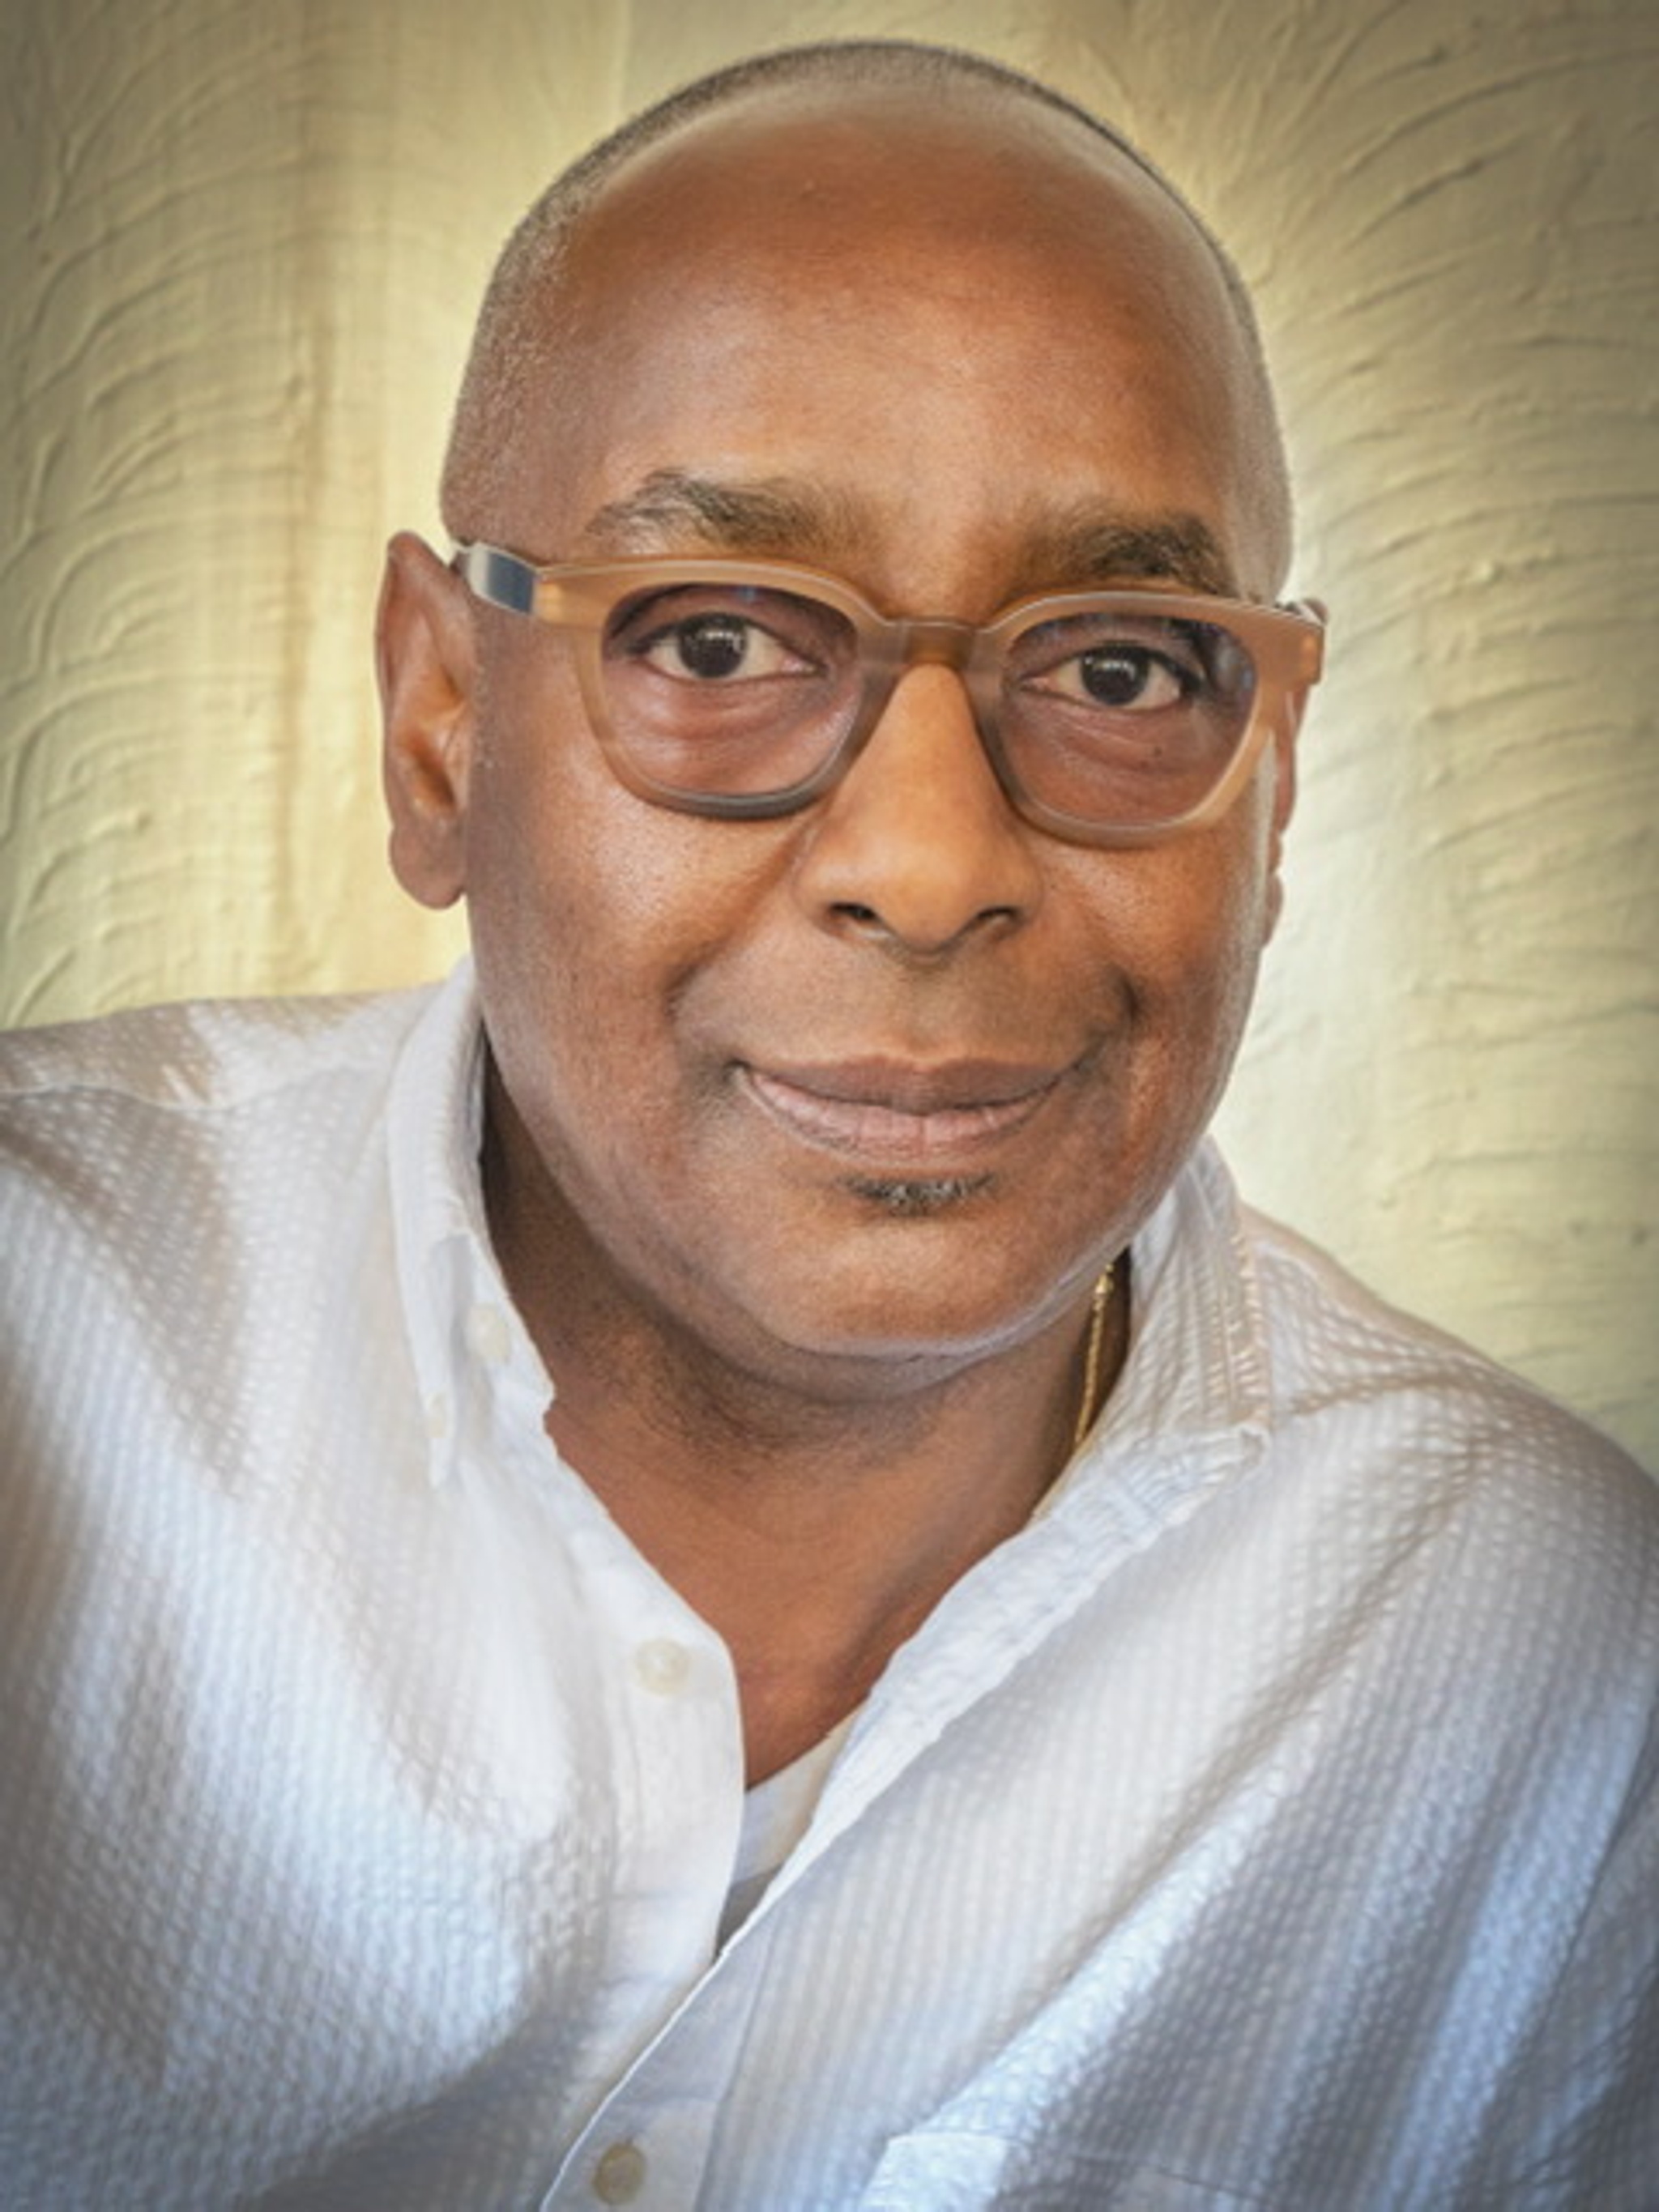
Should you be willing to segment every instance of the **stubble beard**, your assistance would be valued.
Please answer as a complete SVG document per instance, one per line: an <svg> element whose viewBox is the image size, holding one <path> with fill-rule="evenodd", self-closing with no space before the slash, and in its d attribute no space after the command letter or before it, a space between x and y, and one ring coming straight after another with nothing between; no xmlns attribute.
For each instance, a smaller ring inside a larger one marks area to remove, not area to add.
<svg viewBox="0 0 1659 2212"><path fill-rule="evenodd" d="M892 1218L923 1218L935 1217L973 1198L988 1185L989 1176L857 1177L850 1179L848 1188L858 1197L876 1206Z"/></svg>

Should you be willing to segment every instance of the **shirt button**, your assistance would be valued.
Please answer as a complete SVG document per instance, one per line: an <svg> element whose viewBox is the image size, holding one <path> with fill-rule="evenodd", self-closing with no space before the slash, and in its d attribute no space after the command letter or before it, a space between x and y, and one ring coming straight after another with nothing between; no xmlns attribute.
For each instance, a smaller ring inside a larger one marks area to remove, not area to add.
<svg viewBox="0 0 1659 2212"><path fill-rule="evenodd" d="M497 1304L482 1304L474 1306L466 1317L465 1330L467 1343L475 1355L488 1364L500 1364L507 1358L511 1346L511 1334L507 1317Z"/></svg>
<svg viewBox="0 0 1659 2212"><path fill-rule="evenodd" d="M429 1397L424 1407L428 1436L434 1442L441 1440L447 1435L450 1424L450 1411L447 1399L440 1394Z"/></svg>
<svg viewBox="0 0 1659 2212"><path fill-rule="evenodd" d="M647 2160L637 2146L630 2142L618 2142L606 2150L597 2164L592 2179L593 2193L601 2203L615 2207L633 2203L643 2189L647 2175Z"/></svg>
<svg viewBox="0 0 1659 2212"><path fill-rule="evenodd" d="M684 1645L670 1638L654 1638L641 1644L633 1653L633 1669L641 1687L658 1696L672 1697L685 1687L691 1671L691 1655Z"/></svg>

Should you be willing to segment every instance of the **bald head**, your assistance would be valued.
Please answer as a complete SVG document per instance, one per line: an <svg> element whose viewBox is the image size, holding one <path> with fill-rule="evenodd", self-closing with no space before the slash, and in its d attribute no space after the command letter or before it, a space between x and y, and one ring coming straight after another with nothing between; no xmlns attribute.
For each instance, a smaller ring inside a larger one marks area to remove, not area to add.
<svg viewBox="0 0 1659 2212"><path fill-rule="evenodd" d="M1193 322L1192 347L1212 356L1212 380L1234 415L1276 586L1289 556L1290 515L1282 451L1254 316L1235 268L1193 211L1141 155L1098 119L1036 82L976 56L910 44L866 42L811 46L764 56L702 79L625 124L554 181L510 238L486 295L453 423L441 492L446 524L456 538L491 537L549 547L520 521L540 431L582 402L582 380L595 373L594 348L573 343L578 329L590 336L595 303L576 282L595 229L605 234L606 266L614 270L629 222L662 222L665 195L653 189L666 169L671 221L696 232L699 208L713 221L726 174L743 173L748 191L773 168L774 189L798 207L801 283L844 289L857 254L821 252L826 219L850 245L859 221L927 227L930 190L939 253L949 258L967 180L987 220L1050 196L1072 233L1112 231L1176 316Z"/></svg>

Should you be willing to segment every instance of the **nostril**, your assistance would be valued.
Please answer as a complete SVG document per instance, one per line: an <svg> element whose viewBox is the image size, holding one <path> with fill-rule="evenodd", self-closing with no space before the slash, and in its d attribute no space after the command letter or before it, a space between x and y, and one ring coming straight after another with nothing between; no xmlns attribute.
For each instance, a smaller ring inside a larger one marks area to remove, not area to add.
<svg viewBox="0 0 1659 2212"><path fill-rule="evenodd" d="M959 927L932 933L919 926L915 916L908 927L898 927L879 908L861 902L834 902L828 911L834 918L867 938L886 940L912 954L928 957L948 950L960 939L1018 924L1021 910L1015 903L989 903L967 917Z"/></svg>

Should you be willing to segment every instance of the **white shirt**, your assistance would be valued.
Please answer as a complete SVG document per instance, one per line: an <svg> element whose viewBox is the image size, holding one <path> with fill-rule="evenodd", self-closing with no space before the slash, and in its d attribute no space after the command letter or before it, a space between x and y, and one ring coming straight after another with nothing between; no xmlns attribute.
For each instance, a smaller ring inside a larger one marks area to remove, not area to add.
<svg viewBox="0 0 1659 2212"><path fill-rule="evenodd" d="M729 1943L717 1943L744 1812L738 1709L724 1646L631 1547L544 1435L550 1383L505 1292L484 1230L477 1171L481 1033L466 971L439 992L345 1004L168 1010L9 1042L0 1391L0 2170L9 2212L260 2206L473 2212L617 2203L720 2212L1451 2212L1479 2207L1647 2212L1659 2201L1659 1509L1647 1480L1610 1446L1471 1353L1380 1307L1297 1241L1241 1212L1212 1154L1188 1168L1134 1249L1135 1340L1102 1424L1041 1518L968 1574L890 1663L835 1759L805 1832Z"/></svg>

